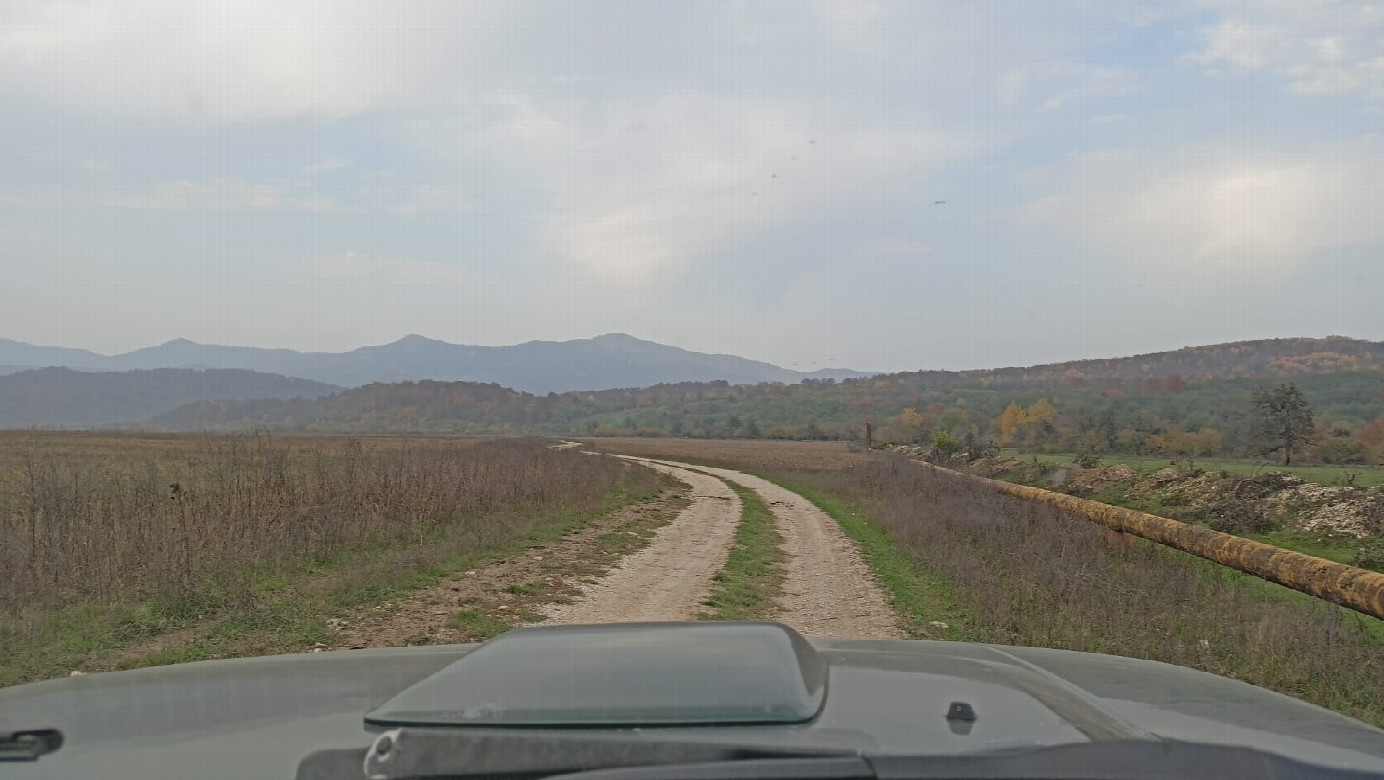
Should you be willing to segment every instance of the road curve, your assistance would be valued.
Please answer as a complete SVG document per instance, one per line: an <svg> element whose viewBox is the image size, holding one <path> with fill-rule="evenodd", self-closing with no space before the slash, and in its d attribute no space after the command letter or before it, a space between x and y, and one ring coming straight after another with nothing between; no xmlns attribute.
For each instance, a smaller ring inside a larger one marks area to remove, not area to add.
<svg viewBox="0 0 1384 780"><path fill-rule="evenodd" d="M835 521L802 496L759 477L727 469L705 467L672 461L620 456L658 470L692 486L691 505L659 533L648 547L628 557L598 583L587 585L571 604L553 606L544 611L549 623L588 623L695 619L709 595L715 574L725 565L740 519L740 500L723 479L754 490L770 508L785 551L783 591L772 617L808 636L831 638L902 638L906 636L890 603L853 543Z"/></svg>
<svg viewBox="0 0 1384 780"><path fill-rule="evenodd" d="M629 556L594 584L586 584L570 604L554 604L544 610L545 624L563 624L693 620L703 608L702 604L710 595L714 575L724 567L740 521L741 503L734 491L719 478L693 472L678 464L664 464L639 461L690 485L690 505L659 531L647 547Z"/></svg>

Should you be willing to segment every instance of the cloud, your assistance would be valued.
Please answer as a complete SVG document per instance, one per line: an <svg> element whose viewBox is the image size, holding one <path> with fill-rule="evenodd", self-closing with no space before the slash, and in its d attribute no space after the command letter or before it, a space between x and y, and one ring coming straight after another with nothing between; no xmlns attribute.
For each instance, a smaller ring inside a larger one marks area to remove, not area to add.
<svg viewBox="0 0 1384 780"><path fill-rule="evenodd" d="M471 210L475 205L475 199L472 193L460 186L445 184L417 185L400 200L387 207L395 214L403 216L459 212Z"/></svg>
<svg viewBox="0 0 1384 780"><path fill-rule="evenodd" d="M932 254L932 248L926 244L901 240L886 239L867 243L859 249L863 254L890 259L919 260L926 258Z"/></svg>
<svg viewBox="0 0 1384 780"><path fill-rule="evenodd" d="M256 121L281 118L339 118L411 98L442 82L434 77L449 67L465 67L470 44L490 12L483 5L432 0L401 3L336 2L332 0L200 0L194 3L171 3L160 0L85 3L8 0L0 8L0 91L86 110L97 108L119 116L150 116L218 122Z"/></svg>
<svg viewBox="0 0 1384 780"><path fill-rule="evenodd" d="M345 168L351 165L351 162L335 156L330 156L309 165L303 167L302 172L309 175L328 172Z"/></svg>
<svg viewBox="0 0 1384 780"><path fill-rule="evenodd" d="M508 117L491 130L489 152L529 171L547 191L552 207L545 234L551 251L612 282L636 283L679 277L694 264L733 243L793 221L824 215L831 205L895 192L940 165L962 158L984 144L981 138L935 131L848 125L810 107L700 94L683 95L601 109L555 110L517 96L502 99Z"/></svg>
<svg viewBox="0 0 1384 780"><path fill-rule="evenodd" d="M219 178L204 182L178 180L161 183L149 187L106 192L93 197L97 205L109 207L161 211L291 211L325 213L341 210L340 206L330 199L316 195L295 194L287 184L282 182L251 182L230 178Z"/></svg>
<svg viewBox="0 0 1384 780"><path fill-rule="evenodd" d="M1106 67L1073 64L1059 69L1044 80L1057 82L1065 85L1060 91L1044 100L1041 105L1041 111L1056 112L1076 103L1096 99L1130 94L1137 89L1138 83L1134 75L1124 68Z"/></svg>
<svg viewBox="0 0 1384 780"><path fill-rule="evenodd" d="M1246 272L1284 276L1336 249L1384 241L1384 224L1377 219L1378 205L1384 197L1384 145L1372 139L1354 144L1293 154L1232 149L1208 149L1170 153L1131 150L1085 154L1074 159L1061 185L1063 192L1032 202L1024 214L1027 225L1059 229L1109 260L1134 262L1154 271L1172 270L1195 275Z"/></svg>
<svg viewBox="0 0 1384 780"><path fill-rule="evenodd" d="M1214 69L1226 68L1237 74L1269 72L1287 81L1288 92L1309 96L1354 94L1377 100L1384 99L1384 5L1370 0L1301 1L1297 2L1214 2L1206 4L1220 12L1220 21L1200 31L1204 47L1181 58L1184 64Z"/></svg>
<svg viewBox="0 0 1384 780"><path fill-rule="evenodd" d="M440 263L349 252L316 257L300 262L299 271L313 279L341 282L413 286L453 286L464 285L474 281L474 276L460 267Z"/></svg>

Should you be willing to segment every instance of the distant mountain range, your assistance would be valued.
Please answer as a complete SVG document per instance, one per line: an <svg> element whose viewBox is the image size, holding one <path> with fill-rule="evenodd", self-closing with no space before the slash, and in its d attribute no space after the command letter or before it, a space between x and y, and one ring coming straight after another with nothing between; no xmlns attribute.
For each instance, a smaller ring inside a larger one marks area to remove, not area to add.
<svg viewBox="0 0 1384 780"><path fill-rule="evenodd" d="M922 427L943 426L956 436L969 431L986 437L1010 404L1029 408L1041 399L1060 413L1043 445L1075 447L1103 413L1114 421L1111 436L1148 437L1170 431L1217 429L1232 450L1248 451L1251 393L1256 387L1287 381L1297 382L1325 423L1350 434L1384 415L1384 344L1340 338L1269 340L1207 346L1123 358L961 372L927 371L878 375L872 378L788 384L740 384L697 382L544 395L519 392L494 384L425 381L361 386L319 399L209 400L190 403L148 421L151 427L175 430L270 428L275 430L366 433L422 432L473 434L615 435L807 438L835 438L857 435L866 419L873 418L884 441L919 436ZM912 410L911 422L904 423L904 409Z"/></svg>
<svg viewBox="0 0 1384 780"><path fill-rule="evenodd" d="M664 383L723 380L737 385L770 382L798 383L804 379L841 379L869 376L873 373L836 368L803 373L735 356L694 352L620 334L608 334L594 338L561 342L535 341L504 347L467 346L411 335L390 344L364 347L344 353L332 353L208 345L177 339L161 345L111 356L78 349L36 346L0 338L0 374L41 367L60 366L85 371L121 371L164 368L237 369L271 373L347 387L378 383L427 380L492 383L534 394L569 391L643 387Z"/></svg>
<svg viewBox="0 0 1384 780"><path fill-rule="evenodd" d="M340 391L340 387L302 379L236 369L164 369L111 372L77 371L66 368L43 368L0 376L0 428L77 427L140 423L176 407L203 399L314 399Z"/></svg>
<svg viewBox="0 0 1384 780"><path fill-rule="evenodd" d="M210 346L181 341L115 356L0 341L0 365L22 366L54 359L74 367L20 370L0 378L0 427L69 427L137 425L186 430L254 427L353 432L428 431L464 433L581 433L595 430L664 431L673 435L743 435L731 423L784 426L775 435L820 425L850 426L869 415L885 421L908 407L935 409L969 399L956 414L976 419L996 416L1011 400L1026 406L1041 398L1062 402L1063 411L1107 403L1183 403L1193 390L1214 394L1248 393L1246 381L1326 378L1313 390L1332 421L1369 422L1384 399L1375 385L1384 370L1384 344L1341 337L1280 339L1230 343L1120 358L960 372L922 371L873 376L851 371L797 372L732 356L695 353L621 335L610 335L588 340L528 343L511 347L466 347L417 337L338 354ZM215 367L244 363L264 370ZM200 368L149 368L167 363Z"/></svg>

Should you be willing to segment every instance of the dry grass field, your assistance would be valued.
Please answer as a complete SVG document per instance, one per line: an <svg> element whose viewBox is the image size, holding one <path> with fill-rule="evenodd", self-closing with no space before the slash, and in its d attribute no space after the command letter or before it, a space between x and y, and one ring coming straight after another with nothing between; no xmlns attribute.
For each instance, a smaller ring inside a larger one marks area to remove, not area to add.
<svg viewBox="0 0 1384 780"><path fill-rule="evenodd" d="M0 435L0 571L0 684L93 669L301 649L330 636L323 616L384 604L541 539L559 539L619 506L657 494L664 484L652 471L532 440L462 440L443 438L164 436L19 432ZM1384 623L1138 539L1113 544L1103 529L1059 509L1000 495L965 476L929 471L906 459L854 450L843 443L599 438L586 448L739 469L768 477L813 499L852 537L913 636L1042 646L1128 655L1200 668L1265 686L1384 725Z"/></svg>
<svg viewBox="0 0 1384 780"><path fill-rule="evenodd" d="M726 466L764 474L813 498L847 529L920 636L1091 651L1158 660L1206 670L1271 688L1384 726L1384 623L1180 552L1140 540L1111 541L1102 527L1056 508L998 494L967 477L924 469L904 458L850 451L841 443L596 439L593 443L607 450Z"/></svg>
<svg viewBox="0 0 1384 780"><path fill-rule="evenodd" d="M287 609L296 606L287 594L311 579L348 580L355 598L367 598L443 561L493 549L548 522L575 523L657 488L653 474L617 461L551 448L542 440L229 436L164 436L18 432L0 434L0 572L0 684L50 674L56 667L194 623L234 614L259 620L272 613L271 602Z"/></svg>

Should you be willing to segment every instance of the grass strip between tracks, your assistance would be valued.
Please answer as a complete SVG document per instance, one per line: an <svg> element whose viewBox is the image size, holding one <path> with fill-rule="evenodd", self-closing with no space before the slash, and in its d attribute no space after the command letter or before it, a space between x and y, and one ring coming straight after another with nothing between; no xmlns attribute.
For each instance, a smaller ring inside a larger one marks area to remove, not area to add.
<svg viewBox="0 0 1384 780"><path fill-rule="evenodd" d="M835 520L858 547L864 560L879 580L910 637L962 641L986 641L969 629L969 607L945 578L929 570L903 545L894 540L888 529L869 522L858 508L838 496L764 473L755 474L801 495Z"/></svg>
<svg viewBox="0 0 1384 780"><path fill-rule="evenodd" d="M741 521L726 564L713 578L714 584L710 596L702 603L709 609L698 616L700 620L752 620L765 618L772 613L781 591L783 576L782 538L775 528L772 512L755 491L732 482L725 481L739 496L741 503Z"/></svg>

